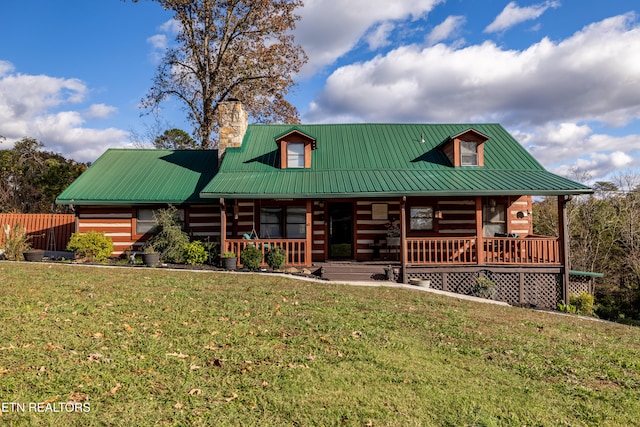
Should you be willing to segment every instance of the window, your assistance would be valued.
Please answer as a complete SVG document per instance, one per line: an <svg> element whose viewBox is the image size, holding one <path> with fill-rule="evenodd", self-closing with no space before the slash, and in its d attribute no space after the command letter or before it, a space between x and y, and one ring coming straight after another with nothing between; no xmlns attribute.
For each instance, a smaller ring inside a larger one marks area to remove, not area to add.
<svg viewBox="0 0 640 427"><path fill-rule="evenodd" d="M304 143L298 143L289 142L287 145L287 168L304 168L305 164L304 151L305 153Z"/></svg>
<svg viewBox="0 0 640 427"><path fill-rule="evenodd" d="M152 209L137 209L136 228L136 234L140 235L148 233L153 232L155 227L154 210Z"/></svg>
<svg viewBox="0 0 640 427"><path fill-rule="evenodd" d="M268 208L261 208L260 213L260 238L282 238L282 207L270 207Z"/></svg>
<svg viewBox="0 0 640 427"><path fill-rule="evenodd" d="M306 237L306 208L302 207L266 207L260 209L260 238L284 238L297 239Z"/></svg>
<svg viewBox="0 0 640 427"><path fill-rule="evenodd" d="M286 234L287 238L306 238L306 208L298 207L287 207L286 218Z"/></svg>
<svg viewBox="0 0 640 427"><path fill-rule="evenodd" d="M411 207L410 210L410 222L409 220L410 229L420 231L429 230L433 230L433 207Z"/></svg>
<svg viewBox="0 0 640 427"><path fill-rule="evenodd" d="M143 208L138 208L136 214L136 234L141 235L149 233L152 234L156 231L155 214L159 209ZM177 209L178 220L184 224L184 219L185 217L183 209Z"/></svg>
<svg viewBox="0 0 640 427"><path fill-rule="evenodd" d="M496 204L495 202L485 205L483 209L483 233L484 237L494 237L497 235L502 235L506 233L506 205L500 204Z"/></svg>
<svg viewBox="0 0 640 427"><path fill-rule="evenodd" d="M478 166L478 145L476 142L468 141L460 141L460 152L461 160L460 162L461 166Z"/></svg>

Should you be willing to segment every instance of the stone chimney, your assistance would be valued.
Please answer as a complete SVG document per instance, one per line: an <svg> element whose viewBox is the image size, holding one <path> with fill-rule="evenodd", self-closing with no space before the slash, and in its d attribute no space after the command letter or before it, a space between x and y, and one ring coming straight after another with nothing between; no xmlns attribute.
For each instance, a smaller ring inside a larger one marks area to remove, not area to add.
<svg viewBox="0 0 640 427"><path fill-rule="evenodd" d="M218 117L219 131L218 135L219 139L218 146L218 163L221 163L227 148L236 147L241 147L244 136L248 126L248 116L241 103L238 99L231 98L218 104Z"/></svg>

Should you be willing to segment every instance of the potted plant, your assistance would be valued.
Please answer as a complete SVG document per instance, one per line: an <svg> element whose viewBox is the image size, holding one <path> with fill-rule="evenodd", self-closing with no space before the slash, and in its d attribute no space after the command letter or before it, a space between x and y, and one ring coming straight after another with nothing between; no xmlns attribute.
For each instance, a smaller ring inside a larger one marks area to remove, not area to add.
<svg viewBox="0 0 640 427"><path fill-rule="evenodd" d="M222 252L221 257L222 267L223 267L227 270L235 270L237 266L237 255L233 252L226 251L228 252Z"/></svg>
<svg viewBox="0 0 640 427"><path fill-rule="evenodd" d="M41 262L44 256L44 250L27 248L27 249L23 251L23 256L25 261L32 262Z"/></svg>
<svg viewBox="0 0 640 427"><path fill-rule="evenodd" d="M400 247L400 229L399 220L392 220L386 223L387 232L387 236L386 241L387 246L396 247Z"/></svg>
<svg viewBox="0 0 640 427"><path fill-rule="evenodd" d="M157 252L152 243L147 243L149 244L145 244L143 253L142 254L142 260L144 265L152 267L158 264L160 260L160 253Z"/></svg>

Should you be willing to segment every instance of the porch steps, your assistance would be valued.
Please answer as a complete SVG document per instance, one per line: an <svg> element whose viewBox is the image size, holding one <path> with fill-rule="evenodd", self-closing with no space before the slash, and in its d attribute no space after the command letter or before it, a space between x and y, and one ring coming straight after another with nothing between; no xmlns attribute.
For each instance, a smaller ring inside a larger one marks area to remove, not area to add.
<svg viewBox="0 0 640 427"><path fill-rule="evenodd" d="M386 280L386 273L385 268L388 268L389 263L372 263L350 262L328 262L324 263L314 263L313 272L322 268L322 277L331 281L363 281ZM398 267L396 264L392 267Z"/></svg>

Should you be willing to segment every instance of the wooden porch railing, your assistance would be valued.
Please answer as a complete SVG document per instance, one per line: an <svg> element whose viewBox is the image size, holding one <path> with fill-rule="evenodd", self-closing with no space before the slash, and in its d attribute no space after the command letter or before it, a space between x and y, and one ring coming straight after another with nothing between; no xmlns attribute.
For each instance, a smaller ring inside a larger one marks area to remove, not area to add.
<svg viewBox="0 0 640 427"><path fill-rule="evenodd" d="M485 250L485 263L492 264L560 264L558 239L550 237L537 237L533 238L484 238Z"/></svg>
<svg viewBox="0 0 640 427"><path fill-rule="evenodd" d="M263 259L262 266L266 266L265 257L269 249L277 247L283 249L286 254L286 258L285 267L298 267L308 265L306 257L312 255L306 249L306 240L302 239L262 239L258 240L236 239L226 239L224 245L223 251L235 253L238 259L238 265L240 265L240 254L245 247L249 245L255 245L263 254Z"/></svg>
<svg viewBox="0 0 640 427"><path fill-rule="evenodd" d="M444 264L472 264L476 263L476 241L475 237L470 237L466 238L407 238L407 265Z"/></svg>
<svg viewBox="0 0 640 427"><path fill-rule="evenodd" d="M484 257L481 264L528 265L553 264L560 264L558 239L553 237L502 238L483 238ZM407 265L458 265L479 264L477 242L476 237L462 237L460 238L407 238Z"/></svg>

